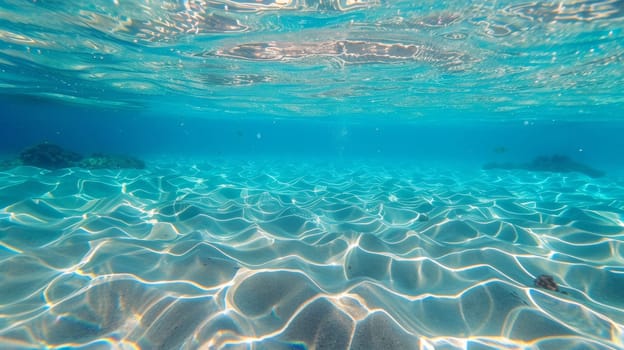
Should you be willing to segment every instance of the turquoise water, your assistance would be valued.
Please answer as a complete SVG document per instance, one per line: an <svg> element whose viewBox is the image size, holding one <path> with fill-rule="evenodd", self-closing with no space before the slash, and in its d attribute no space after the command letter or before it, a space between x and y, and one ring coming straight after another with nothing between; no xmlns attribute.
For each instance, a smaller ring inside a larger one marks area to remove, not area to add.
<svg viewBox="0 0 624 350"><path fill-rule="evenodd" d="M624 1L462 2L351 0L312 1L99 0L82 3L50 0L0 0L0 349L623 349L624 345L624 141Z"/></svg>

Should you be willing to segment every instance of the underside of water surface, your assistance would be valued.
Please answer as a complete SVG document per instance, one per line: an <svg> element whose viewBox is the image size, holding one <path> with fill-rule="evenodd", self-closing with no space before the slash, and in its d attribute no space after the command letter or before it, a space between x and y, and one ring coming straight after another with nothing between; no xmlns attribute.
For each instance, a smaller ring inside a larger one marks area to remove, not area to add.
<svg viewBox="0 0 624 350"><path fill-rule="evenodd" d="M322 117L344 115L387 119L435 117L470 119L514 118L607 119L622 109L624 4L620 1L546 1L542 2L490 1L466 2L356 0L305 1L295 0L230 1L182 0L98 0L85 3L45 0L2 0L0 19L0 70L3 76L0 88L4 96L36 97L95 107L127 108L198 116L258 113L286 117Z"/></svg>
<svg viewBox="0 0 624 350"><path fill-rule="evenodd" d="M0 349L528 349L623 349L624 345L624 127L624 2L618 0L518 1L252 0L98 0L83 2L52 0L0 0Z"/></svg>

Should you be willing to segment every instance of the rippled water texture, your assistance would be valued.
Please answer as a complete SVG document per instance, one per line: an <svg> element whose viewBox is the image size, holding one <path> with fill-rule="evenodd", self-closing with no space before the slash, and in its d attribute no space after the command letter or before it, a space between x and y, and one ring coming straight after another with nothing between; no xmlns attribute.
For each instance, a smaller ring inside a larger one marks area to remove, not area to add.
<svg viewBox="0 0 624 350"><path fill-rule="evenodd" d="M1 0L0 5L0 90L3 94L38 97L88 105L158 110L168 109L182 113L263 113L282 116L330 116L335 114L416 117L460 114L462 118L607 118L624 107L621 83L624 79L624 2L620 0L552 1L527 2L507 1L468 2L352 0L260 0L256 1L196 0L97 0L84 2L49 0Z"/></svg>
<svg viewBox="0 0 624 350"><path fill-rule="evenodd" d="M164 164L139 171L88 171L75 168L49 171L24 166L0 172L1 239L0 260L0 340L4 347L19 349L49 346L82 346L89 349L116 347L122 349L226 348L231 349L456 349L461 348L618 349L624 345L624 274L622 257L624 253L624 185L607 177L593 179L577 173L559 174L501 170L465 172L349 164L342 167L256 163L215 162L184 166ZM560 291L535 287L534 279L543 274L552 276Z"/></svg>

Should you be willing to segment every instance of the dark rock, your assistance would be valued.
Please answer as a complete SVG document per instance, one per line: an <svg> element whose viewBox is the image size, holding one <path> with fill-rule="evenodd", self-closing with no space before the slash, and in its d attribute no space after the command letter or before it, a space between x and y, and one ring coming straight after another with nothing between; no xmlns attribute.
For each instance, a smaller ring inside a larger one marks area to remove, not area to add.
<svg viewBox="0 0 624 350"><path fill-rule="evenodd" d="M483 169L522 169L532 171L544 171L561 173L570 172L576 172L584 174L594 178L604 176L604 172L590 167L584 164L576 162L566 156L558 155L551 156L538 156L529 163L521 163L517 164L511 163L488 163L483 166Z"/></svg>
<svg viewBox="0 0 624 350"><path fill-rule="evenodd" d="M604 172L592 168L586 165L572 161L569 157L560 155L554 155L550 157L543 156L535 158L528 166L529 170L559 172L571 172L573 171L585 174L591 177L599 177L604 176Z"/></svg>
<svg viewBox="0 0 624 350"><path fill-rule="evenodd" d="M568 294L565 292L561 292L557 284L554 280L553 276L543 274L539 276L534 280L534 285L537 287L543 288L552 291L556 292L560 292L564 294Z"/></svg>
<svg viewBox="0 0 624 350"><path fill-rule="evenodd" d="M42 143L24 150L20 154L19 158L24 165L34 166L47 169L57 169L75 166L82 158L80 154L66 150L59 146L54 144Z"/></svg>
<svg viewBox="0 0 624 350"><path fill-rule="evenodd" d="M80 162L79 166L89 169L141 169L145 168L145 164L142 160L128 156L122 155L112 155L96 153L84 159Z"/></svg>
<svg viewBox="0 0 624 350"><path fill-rule="evenodd" d="M23 165L32 166L48 169L56 169L72 167L80 167L88 169L122 169L126 168L139 169L145 168L145 163L141 160L130 156L96 153L86 158L79 154L71 151L66 150L59 146L53 144L43 143L26 149L19 154L19 157L12 159L0 160L0 168L4 169L11 168Z"/></svg>
<svg viewBox="0 0 624 350"><path fill-rule="evenodd" d="M554 282L554 278L552 276L548 275L539 275L534 281L535 287L539 287L553 291L559 291L558 285Z"/></svg>

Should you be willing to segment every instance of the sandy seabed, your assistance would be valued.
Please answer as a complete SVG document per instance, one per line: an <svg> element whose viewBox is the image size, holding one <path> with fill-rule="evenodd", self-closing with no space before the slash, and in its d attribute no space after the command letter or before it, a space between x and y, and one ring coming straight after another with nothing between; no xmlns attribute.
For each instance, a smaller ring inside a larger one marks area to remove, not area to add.
<svg viewBox="0 0 624 350"><path fill-rule="evenodd" d="M536 173L518 170L466 171L384 166L359 163L340 166L254 162L206 162L194 164L153 164L146 170L92 171L75 168L51 171L26 166L0 171L0 344L3 349L71 347L83 349L409 349L618 349L624 346L624 181L608 176L596 180L581 174ZM542 274L551 275L560 291L535 287L534 280Z"/></svg>

